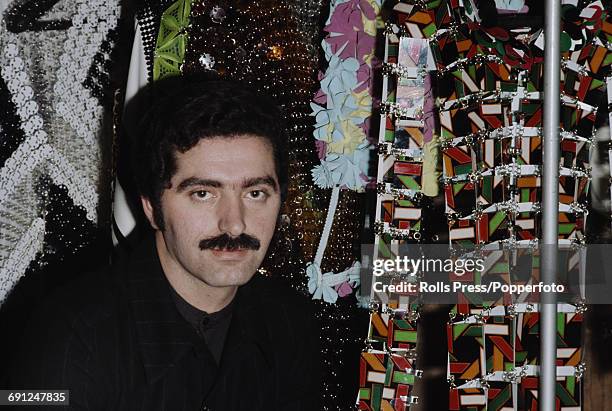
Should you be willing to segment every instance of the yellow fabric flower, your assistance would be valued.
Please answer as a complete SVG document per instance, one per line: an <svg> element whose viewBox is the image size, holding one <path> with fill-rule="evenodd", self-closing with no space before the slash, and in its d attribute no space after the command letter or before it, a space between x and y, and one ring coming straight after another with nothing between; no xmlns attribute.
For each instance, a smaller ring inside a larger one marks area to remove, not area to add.
<svg viewBox="0 0 612 411"><path fill-rule="evenodd" d="M359 145L363 143L366 136L363 130L352 122L349 118L345 120L341 120L340 124L341 128L342 140L334 142L328 144L328 153L349 154L353 153Z"/></svg>
<svg viewBox="0 0 612 411"><path fill-rule="evenodd" d="M368 19L365 14L362 13L363 31L367 34L373 37L376 37L377 31L376 23L376 19L372 20ZM377 17L379 14L379 7L376 1L369 0L370 5L375 9Z"/></svg>
<svg viewBox="0 0 612 411"><path fill-rule="evenodd" d="M350 113L350 117L355 117L363 119L370 117L372 113L372 98L367 88L358 93L351 92L352 97L353 96L358 108Z"/></svg>
<svg viewBox="0 0 612 411"><path fill-rule="evenodd" d="M325 137L324 141L329 144L330 143L333 141L333 135L335 128L335 127L334 123L330 122L325 128L326 130Z"/></svg>

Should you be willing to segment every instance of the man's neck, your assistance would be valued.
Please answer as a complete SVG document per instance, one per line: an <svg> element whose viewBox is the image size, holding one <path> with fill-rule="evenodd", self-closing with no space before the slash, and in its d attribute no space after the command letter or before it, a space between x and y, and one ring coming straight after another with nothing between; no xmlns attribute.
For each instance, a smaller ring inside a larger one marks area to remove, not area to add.
<svg viewBox="0 0 612 411"><path fill-rule="evenodd" d="M238 286L218 287L214 287L209 285L186 270L171 257L166 247L161 231L156 231L155 235L157 252L159 257L164 274L175 291L188 303L202 311L209 313L213 313L219 311L228 305L233 299L237 291Z"/></svg>

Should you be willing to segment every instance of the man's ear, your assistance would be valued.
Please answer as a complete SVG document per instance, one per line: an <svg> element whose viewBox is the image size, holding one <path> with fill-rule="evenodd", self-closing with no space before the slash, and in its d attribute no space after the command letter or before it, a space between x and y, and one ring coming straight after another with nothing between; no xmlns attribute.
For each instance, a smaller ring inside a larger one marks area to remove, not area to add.
<svg viewBox="0 0 612 411"><path fill-rule="evenodd" d="M140 197L145 216L147 217L147 219L151 225L155 230L159 230L159 228L155 222L153 205L152 204L149 198L147 198L143 196Z"/></svg>

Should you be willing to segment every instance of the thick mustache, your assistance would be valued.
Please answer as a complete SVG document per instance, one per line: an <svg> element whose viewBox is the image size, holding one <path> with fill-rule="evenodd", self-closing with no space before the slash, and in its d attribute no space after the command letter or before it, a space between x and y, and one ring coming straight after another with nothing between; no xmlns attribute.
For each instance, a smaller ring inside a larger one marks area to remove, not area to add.
<svg viewBox="0 0 612 411"><path fill-rule="evenodd" d="M236 237L231 237L227 233L208 239L201 240L198 247L202 250L211 249L225 249L231 251L242 249L258 250L260 247L260 241L254 237L244 233Z"/></svg>

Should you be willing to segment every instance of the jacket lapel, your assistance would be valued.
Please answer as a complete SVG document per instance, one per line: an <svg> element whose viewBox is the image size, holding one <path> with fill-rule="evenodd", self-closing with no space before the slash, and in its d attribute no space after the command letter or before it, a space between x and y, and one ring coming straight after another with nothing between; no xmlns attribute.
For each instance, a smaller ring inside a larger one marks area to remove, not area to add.
<svg viewBox="0 0 612 411"><path fill-rule="evenodd" d="M193 329L181 316L176 307L171 295L170 285L162 271L154 241L148 237L134 252L128 263L127 276L128 297L131 310L134 316L138 345L142 356L147 382L152 385L167 373L168 369L178 364L185 355L193 350L198 345L202 345Z"/></svg>
<svg viewBox="0 0 612 411"><path fill-rule="evenodd" d="M232 356L243 349L247 346L258 346L266 362L272 362L273 354L273 350L266 326L266 320L270 314L261 311L261 302L257 290L260 278L255 277L248 283L238 289L231 322L226 341L221 361L221 366L229 366L232 362Z"/></svg>
<svg viewBox="0 0 612 411"><path fill-rule="evenodd" d="M262 408L264 400L271 398L270 390L274 387L273 381L274 369L274 347L267 330L266 322L272 313L263 312L258 288L260 279L254 277L250 282L239 288L237 293L231 322L220 363L218 376L206 400L206 404L213 410L238 409L248 409L255 410Z"/></svg>

